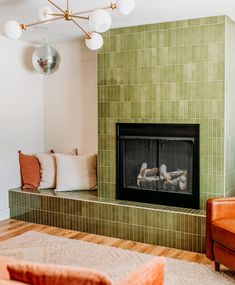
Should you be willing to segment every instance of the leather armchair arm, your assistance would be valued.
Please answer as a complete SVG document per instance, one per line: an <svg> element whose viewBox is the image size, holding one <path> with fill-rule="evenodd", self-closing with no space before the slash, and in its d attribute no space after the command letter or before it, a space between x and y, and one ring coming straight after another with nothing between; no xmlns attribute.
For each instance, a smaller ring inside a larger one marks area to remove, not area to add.
<svg viewBox="0 0 235 285"><path fill-rule="evenodd" d="M209 259L214 260L213 248L213 244L211 232L211 224L216 220L220 219L224 219L235 218L235 197L231 197L227 198L221 198L209 199L207 202L207 208L206 229L206 255Z"/></svg>
<svg viewBox="0 0 235 285"><path fill-rule="evenodd" d="M224 219L235 218L235 197L229 197L225 198L221 198L209 199L208 201L209 209L211 212L211 222L212 222L219 219Z"/></svg>

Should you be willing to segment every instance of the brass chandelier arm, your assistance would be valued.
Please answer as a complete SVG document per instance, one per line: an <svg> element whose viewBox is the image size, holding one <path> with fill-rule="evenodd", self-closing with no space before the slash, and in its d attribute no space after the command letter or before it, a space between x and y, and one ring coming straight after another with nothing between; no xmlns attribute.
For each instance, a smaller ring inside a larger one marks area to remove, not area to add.
<svg viewBox="0 0 235 285"><path fill-rule="evenodd" d="M54 6L64 14L65 14L67 13L56 4L50 0L47 1L52 4Z"/></svg>
<svg viewBox="0 0 235 285"><path fill-rule="evenodd" d="M80 26L80 24L75 21L74 18L89 20L89 16L81 16L84 14L88 14L99 9L103 9L103 10L107 9L111 9L113 10L117 8L116 3L112 3L108 6L97 8L90 10L81 11L73 13L69 10L70 5L69 0L67 0L67 10L65 11L62 9L56 4L50 0L47 1L50 3L60 11L62 12L62 14L58 13L51 13L47 15L55 16L55 18L41 21L37 21L27 24L21 24L20 26L22 30L26 30L29 27L52 22L63 19L70 20L74 22L74 24L78 26L83 32L86 36L88 40L89 39L92 37Z"/></svg>
<svg viewBox="0 0 235 285"><path fill-rule="evenodd" d="M73 19L70 20L81 29L86 36L87 39L90 39L91 37L78 23Z"/></svg>
<svg viewBox="0 0 235 285"><path fill-rule="evenodd" d="M111 3L109 6L101 7L102 8L97 8L90 10L86 10L78 12L73 13L73 15L80 15L90 13L96 10L101 9L105 10L107 9L111 9L113 10L117 8L116 4L115 3Z"/></svg>
<svg viewBox="0 0 235 285"><path fill-rule="evenodd" d="M71 17L74 18L82 19L89 20L89 17L81 16L73 14L72 15Z"/></svg>
<svg viewBox="0 0 235 285"><path fill-rule="evenodd" d="M42 21L38 21L27 24L21 24L20 26L22 30L26 30L29 26L30 27L42 24L48 23L59 20L64 19L64 15L56 18L55 18L47 20Z"/></svg>
<svg viewBox="0 0 235 285"><path fill-rule="evenodd" d="M65 17L65 15L63 14L51 13L47 13L47 15L59 17Z"/></svg>

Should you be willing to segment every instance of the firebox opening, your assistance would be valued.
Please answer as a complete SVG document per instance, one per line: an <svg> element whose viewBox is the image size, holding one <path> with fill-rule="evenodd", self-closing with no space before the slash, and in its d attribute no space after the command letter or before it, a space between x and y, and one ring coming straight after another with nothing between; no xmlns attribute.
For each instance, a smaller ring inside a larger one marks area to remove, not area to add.
<svg viewBox="0 0 235 285"><path fill-rule="evenodd" d="M117 127L117 177L118 181L117 196L120 199L179 206L197 208L199 207L199 125L193 125L152 124L118 124Z"/></svg>

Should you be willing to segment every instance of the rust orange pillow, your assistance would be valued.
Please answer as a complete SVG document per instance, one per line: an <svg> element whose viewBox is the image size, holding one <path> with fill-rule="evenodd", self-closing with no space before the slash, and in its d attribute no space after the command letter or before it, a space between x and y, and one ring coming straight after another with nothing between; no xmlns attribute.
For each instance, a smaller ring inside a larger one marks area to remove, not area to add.
<svg viewBox="0 0 235 285"><path fill-rule="evenodd" d="M157 257L158 258L155 258L151 261L145 264L139 269L135 271L129 275L123 280L116 285L162 285L164 284L165 270L165 260L166 259Z"/></svg>
<svg viewBox="0 0 235 285"><path fill-rule="evenodd" d="M29 284L28 284L16 281L8 280L1 280L0 278L0 285L31 285Z"/></svg>
<svg viewBox="0 0 235 285"><path fill-rule="evenodd" d="M0 256L0 279L5 279L3 280L10 279L9 273L7 269L7 265L13 263L19 263L19 261L5 256Z"/></svg>
<svg viewBox="0 0 235 285"><path fill-rule="evenodd" d="M35 189L39 187L40 181L40 165L39 161L36 156L23 154L19 150L19 159L21 175L23 187L25 189Z"/></svg>
<svg viewBox="0 0 235 285"><path fill-rule="evenodd" d="M12 264L8 266L8 270L10 275L11 280L13 280L31 284L32 285L78 285L111 285L112 283L108 276L102 273L95 271L83 268L73 267L69 267L56 265L52 265L32 264L23 263L21 264Z"/></svg>

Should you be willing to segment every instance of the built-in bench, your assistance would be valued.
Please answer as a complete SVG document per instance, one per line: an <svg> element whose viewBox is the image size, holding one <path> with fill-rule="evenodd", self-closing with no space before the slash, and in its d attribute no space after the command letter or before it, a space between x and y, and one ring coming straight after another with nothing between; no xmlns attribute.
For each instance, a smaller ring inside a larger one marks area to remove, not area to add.
<svg viewBox="0 0 235 285"><path fill-rule="evenodd" d="M72 192L54 193L53 189L43 190L38 193L21 191L21 189L13 189L9 191L10 216L11 218L30 222L63 228L130 240L188 250L198 252L205 252L205 225L206 219L204 210L197 210L134 202L114 200L99 198L96 191L78 191Z"/></svg>

